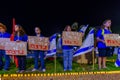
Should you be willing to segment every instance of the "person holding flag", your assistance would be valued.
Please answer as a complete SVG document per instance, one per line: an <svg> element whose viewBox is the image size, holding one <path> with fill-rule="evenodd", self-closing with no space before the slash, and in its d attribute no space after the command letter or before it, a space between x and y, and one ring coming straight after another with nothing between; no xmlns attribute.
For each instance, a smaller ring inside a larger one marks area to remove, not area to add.
<svg viewBox="0 0 120 80"><path fill-rule="evenodd" d="M10 62L10 56L8 55L6 55L5 50L0 50L0 71L3 67L4 65L4 69L5 71L9 70ZM7 29L5 25L1 23L0 24L0 38L10 38L10 34L6 32ZM5 66L2 59L4 55L5 61Z"/></svg>
<svg viewBox="0 0 120 80"><path fill-rule="evenodd" d="M102 28L98 30L97 33L96 38L97 36L97 45L99 54L98 55L98 67L99 69L103 68L107 68L106 65L106 59L107 55L111 52L108 50L108 48L105 43L104 39L103 35L104 37L104 34L111 34L111 30L110 29L111 25L111 21L112 20L108 19L104 21L101 27Z"/></svg>
<svg viewBox="0 0 120 80"><path fill-rule="evenodd" d="M15 30L14 37L14 41L18 42L22 42L21 41L27 42L28 38L26 34L21 25L15 25L15 29L13 30ZM25 71L26 67L26 56L17 56L18 62L18 71L16 71L21 73Z"/></svg>
<svg viewBox="0 0 120 80"><path fill-rule="evenodd" d="M36 71L40 68L38 67L39 65L38 66L39 57L40 55L41 67L41 71L44 72L46 71L45 66L44 56L45 57L44 51L38 50L34 50L34 69L33 67L32 71ZM35 32L37 37L43 37L41 34L41 29L39 27L35 27Z"/></svg>

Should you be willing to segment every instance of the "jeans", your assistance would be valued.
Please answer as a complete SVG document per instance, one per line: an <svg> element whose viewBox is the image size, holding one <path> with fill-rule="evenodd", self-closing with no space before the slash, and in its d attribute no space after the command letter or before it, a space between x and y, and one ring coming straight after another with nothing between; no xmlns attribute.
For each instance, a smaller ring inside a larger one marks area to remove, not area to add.
<svg viewBox="0 0 120 80"><path fill-rule="evenodd" d="M25 70L26 68L26 56L17 56L18 60L18 69L21 70Z"/></svg>
<svg viewBox="0 0 120 80"><path fill-rule="evenodd" d="M73 54L73 50L71 49L69 50L63 50L63 56L64 62L63 60L64 66L64 70L72 70L72 66Z"/></svg>
<svg viewBox="0 0 120 80"><path fill-rule="evenodd" d="M45 69L45 63L44 59L45 55L44 56L44 51L42 51L36 50L38 51L34 51L34 67L35 69L39 69L38 65L39 57L40 55L41 66L41 70L44 69Z"/></svg>
<svg viewBox="0 0 120 80"><path fill-rule="evenodd" d="M0 50L0 69L2 69L4 65L4 69L7 70L9 69L10 65L10 59L9 55L6 55L5 50ZM4 64L3 60L3 56L5 60L5 64Z"/></svg>

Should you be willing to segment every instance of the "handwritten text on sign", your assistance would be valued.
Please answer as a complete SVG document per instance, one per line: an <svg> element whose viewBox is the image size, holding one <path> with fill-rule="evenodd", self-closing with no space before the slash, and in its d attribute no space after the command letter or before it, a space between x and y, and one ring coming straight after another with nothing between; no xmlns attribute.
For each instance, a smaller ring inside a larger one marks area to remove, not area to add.
<svg viewBox="0 0 120 80"><path fill-rule="evenodd" d="M11 42L6 42L5 46L6 54L9 55L27 55L27 42L21 42L9 41Z"/></svg>
<svg viewBox="0 0 120 80"><path fill-rule="evenodd" d="M49 42L49 38L45 37L41 37L33 36L28 36L28 41L29 39L28 43L29 49L32 50L44 50L42 51L48 50Z"/></svg>
<svg viewBox="0 0 120 80"><path fill-rule="evenodd" d="M107 46L120 46L120 39L119 34L105 34L104 37L106 45Z"/></svg>
<svg viewBox="0 0 120 80"><path fill-rule="evenodd" d="M3 50L5 49L5 43L10 41L10 38L0 38L0 49Z"/></svg>
<svg viewBox="0 0 120 80"><path fill-rule="evenodd" d="M62 41L63 45L79 46L81 46L82 42L82 33L78 32L71 32L63 31L62 36L63 43Z"/></svg>

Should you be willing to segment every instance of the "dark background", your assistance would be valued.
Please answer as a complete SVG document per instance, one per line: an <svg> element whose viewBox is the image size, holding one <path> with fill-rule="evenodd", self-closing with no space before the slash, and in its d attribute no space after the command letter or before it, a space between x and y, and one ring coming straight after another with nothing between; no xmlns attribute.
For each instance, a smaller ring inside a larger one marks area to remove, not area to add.
<svg viewBox="0 0 120 80"><path fill-rule="evenodd" d="M16 1L10 0L7 1L5 0L1 1L0 2L0 22L4 23L7 27L9 32L11 33L12 29L12 18L14 17L16 20L17 24L21 24L24 28L27 34L29 35L33 35L34 33L34 27L39 25L42 30L42 34L43 34L46 36L50 36L55 33L57 32L61 32L64 29L65 25L70 24L71 26L74 22L78 22L79 24L79 26L83 24L88 24L93 27L100 26L105 19L111 19L112 21L112 31L118 33L120 29L120 0L99 0L101 1L95 0L87 0L81 1L83 0L75 1L76 0L72 1L68 0L69 1L57 1L59 0L54 1L50 0L46 1L37 0L39 1L33 0L28 0L30 1L23 0L25 1L19 0L14 0Z"/></svg>

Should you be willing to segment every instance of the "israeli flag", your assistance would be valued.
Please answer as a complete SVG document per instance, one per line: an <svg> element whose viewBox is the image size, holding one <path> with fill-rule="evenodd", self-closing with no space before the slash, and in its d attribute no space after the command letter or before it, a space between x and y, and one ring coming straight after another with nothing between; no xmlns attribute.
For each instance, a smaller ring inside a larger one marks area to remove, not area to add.
<svg viewBox="0 0 120 80"><path fill-rule="evenodd" d="M73 57L74 57L87 53L92 51L94 47L94 29L92 28L84 41L82 45L73 55Z"/></svg>
<svg viewBox="0 0 120 80"><path fill-rule="evenodd" d="M55 54L56 54L56 42L57 34L54 34L54 35L50 37L50 39L49 50L47 52L46 56L51 56Z"/></svg>
<svg viewBox="0 0 120 80"><path fill-rule="evenodd" d="M78 32L80 32L84 34L87 29L89 25L84 26L86 25L84 25ZM75 50L79 47L75 47L73 49Z"/></svg>
<svg viewBox="0 0 120 80"><path fill-rule="evenodd" d="M118 57L115 63L116 68L117 67L120 67L120 46L118 49Z"/></svg>
<svg viewBox="0 0 120 80"><path fill-rule="evenodd" d="M85 33L85 32L89 25L85 25L87 26L83 26L79 31L80 32Z"/></svg>

